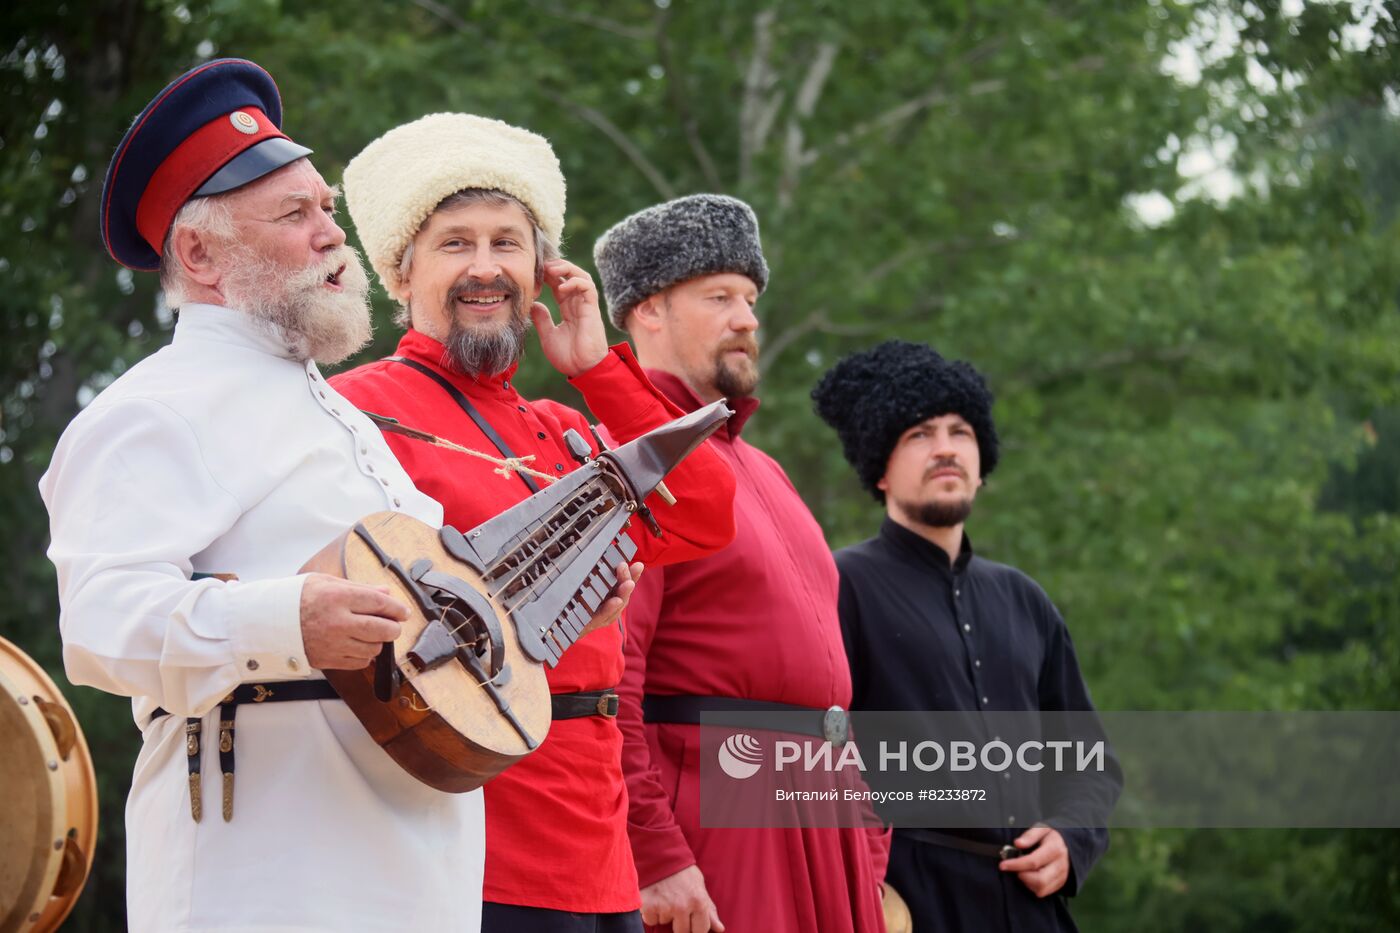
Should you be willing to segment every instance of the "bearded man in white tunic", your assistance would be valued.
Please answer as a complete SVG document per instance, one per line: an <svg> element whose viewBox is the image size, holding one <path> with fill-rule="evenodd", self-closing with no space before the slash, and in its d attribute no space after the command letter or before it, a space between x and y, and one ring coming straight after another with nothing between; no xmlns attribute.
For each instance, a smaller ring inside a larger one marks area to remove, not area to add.
<svg viewBox="0 0 1400 933"><path fill-rule="evenodd" d="M371 422L327 385L316 365L338 362L365 345L370 335L366 275L334 219L335 194L280 127L280 99L269 75L251 62L229 59L207 63L173 81L138 117L112 158L103 192L103 238L114 258L132 269L159 270L167 302L179 312L172 343L131 369L97 397L66 429L39 487L51 519L51 558L58 571L65 666L70 680L130 698L143 741L127 806L127 910L132 930L323 931L473 931L478 927L484 841L481 793L449 795L422 785L393 762L325 683L321 670L364 668L409 611L386 590L298 570L309 558L366 514L392 509L438 526L442 507L416 490Z"/></svg>

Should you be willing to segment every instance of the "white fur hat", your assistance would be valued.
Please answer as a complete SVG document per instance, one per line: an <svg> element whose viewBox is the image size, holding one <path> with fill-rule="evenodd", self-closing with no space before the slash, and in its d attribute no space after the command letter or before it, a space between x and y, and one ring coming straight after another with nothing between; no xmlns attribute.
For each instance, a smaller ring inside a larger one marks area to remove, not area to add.
<svg viewBox="0 0 1400 933"><path fill-rule="evenodd" d="M390 297L400 299L399 265L404 252L428 216L444 198L468 188L495 189L517 198L529 209L547 237L558 245L564 224L565 182L559 162L545 137L500 121L467 114L437 113L397 127L370 143L347 166L344 173L345 202L368 256Z"/></svg>

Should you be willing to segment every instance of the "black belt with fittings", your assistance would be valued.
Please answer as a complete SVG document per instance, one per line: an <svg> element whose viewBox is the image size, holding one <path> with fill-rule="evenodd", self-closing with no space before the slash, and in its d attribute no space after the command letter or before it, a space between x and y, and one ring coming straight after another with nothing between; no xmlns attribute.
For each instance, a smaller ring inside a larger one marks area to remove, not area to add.
<svg viewBox="0 0 1400 933"><path fill-rule="evenodd" d="M924 829L910 828L901 828L896 830L897 834L922 843L927 843L1000 860L1014 858L1027 853L1030 849L1023 850L1009 844L1001 845L990 842L984 842L956 835Z"/></svg>
<svg viewBox="0 0 1400 933"><path fill-rule="evenodd" d="M236 712L238 705L313 700L340 700L339 696L329 682L321 680L241 684L219 703L219 756L222 775L222 816L226 822L232 818L235 759L234 747ZM609 690L555 695L551 697L553 719L570 719L596 715L610 717L617 716L618 694ZM186 718L186 749L192 818L197 822L202 819L201 752L202 717ZM171 714L162 708L156 708L151 721Z"/></svg>
<svg viewBox="0 0 1400 933"><path fill-rule="evenodd" d="M219 706L219 759L223 779L222 796L222 816L225 821L232 820L233 782L235 766L234 741L236 713L238 705L311 700L336 700L340 697L326 680L311 680L242 684L224 697ZM197 822L202 819L201 752L202 717L186 718L185 730L189 788L192 818ZM156 708L151 720L171 714L162 708Z"/></svg>
<svg viewBox="0 0 1400 933"><path fill-rule="evenodd" d="M836 744L843 744L848 738L849 726L846 712L837 705L825 710L782 703L724 697L646 694L643 698L642 706L644 722L691 724L702 724L701 714L705 714L705 724L809 735Z"/></svg>

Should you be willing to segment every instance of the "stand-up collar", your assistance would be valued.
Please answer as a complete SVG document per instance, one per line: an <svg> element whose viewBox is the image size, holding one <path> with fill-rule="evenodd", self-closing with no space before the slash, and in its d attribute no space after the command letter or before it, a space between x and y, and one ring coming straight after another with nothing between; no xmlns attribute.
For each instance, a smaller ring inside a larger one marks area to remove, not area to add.
<svg viewBox="0 0 1400 933"><path fill-rule="evenodd" d="M443 343L419 331L409 328L396 346L396 354L431 367L445 376L455 385L465 390L478 390L486 392L510 392L512 383L519 364L513 364L504 371L487 376L464 374L449 366L446 347Z"/></svg>
<svg viewBox="0 0 1400 933"><path fill-rule="evenodd" d="M942 548L887 516L881 525L880 536L894 547L908 554L921 563L931 564L946 573L950 570L949 555ZM963 572L973 556L973 547L969 537L964 531L961 547L956 560L951 566L951 571L956 574Z"/></svg>
<svg viewBox="0 0 1400 933"><path fill-rule="evenodd" d="M304 354L301 348L281 335L275 326L246 312L219 305L192 303L179 308L172 342L177 344L189 341L208 341L247 348L285 359L299 361Z"/></svg>
<svg viewBox="0 0 1400 933"><path fill-rule="evenodd" d="M680 408L687 413L697 410L706 404L681 378L667 371L649 368L645 371L652 384ZM738 437L745 423L760 406L759 400L751 396L727 399L727 404L734 413L721 430L731 441Z"/></svg>

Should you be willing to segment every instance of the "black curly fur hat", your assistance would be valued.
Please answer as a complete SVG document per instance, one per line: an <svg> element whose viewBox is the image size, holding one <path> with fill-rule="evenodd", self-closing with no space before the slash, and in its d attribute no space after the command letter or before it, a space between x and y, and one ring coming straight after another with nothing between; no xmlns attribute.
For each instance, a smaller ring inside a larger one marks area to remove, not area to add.
<svg viewBox="0 0 1400 933"><path fill-rule="evenodd" d="M998 464L999 444L992 415L993 396L980 374L968 362L948 361L927 345L891 340L865 351L851 354L838 361L821 379L811 393L816 412L840 437L845 457L855 469L863 486L881 503L885 497L876 485L885 474L889 458L902 432L931 417L957 413L974 429L979 448L982 478L986 478Z"/></svg>

